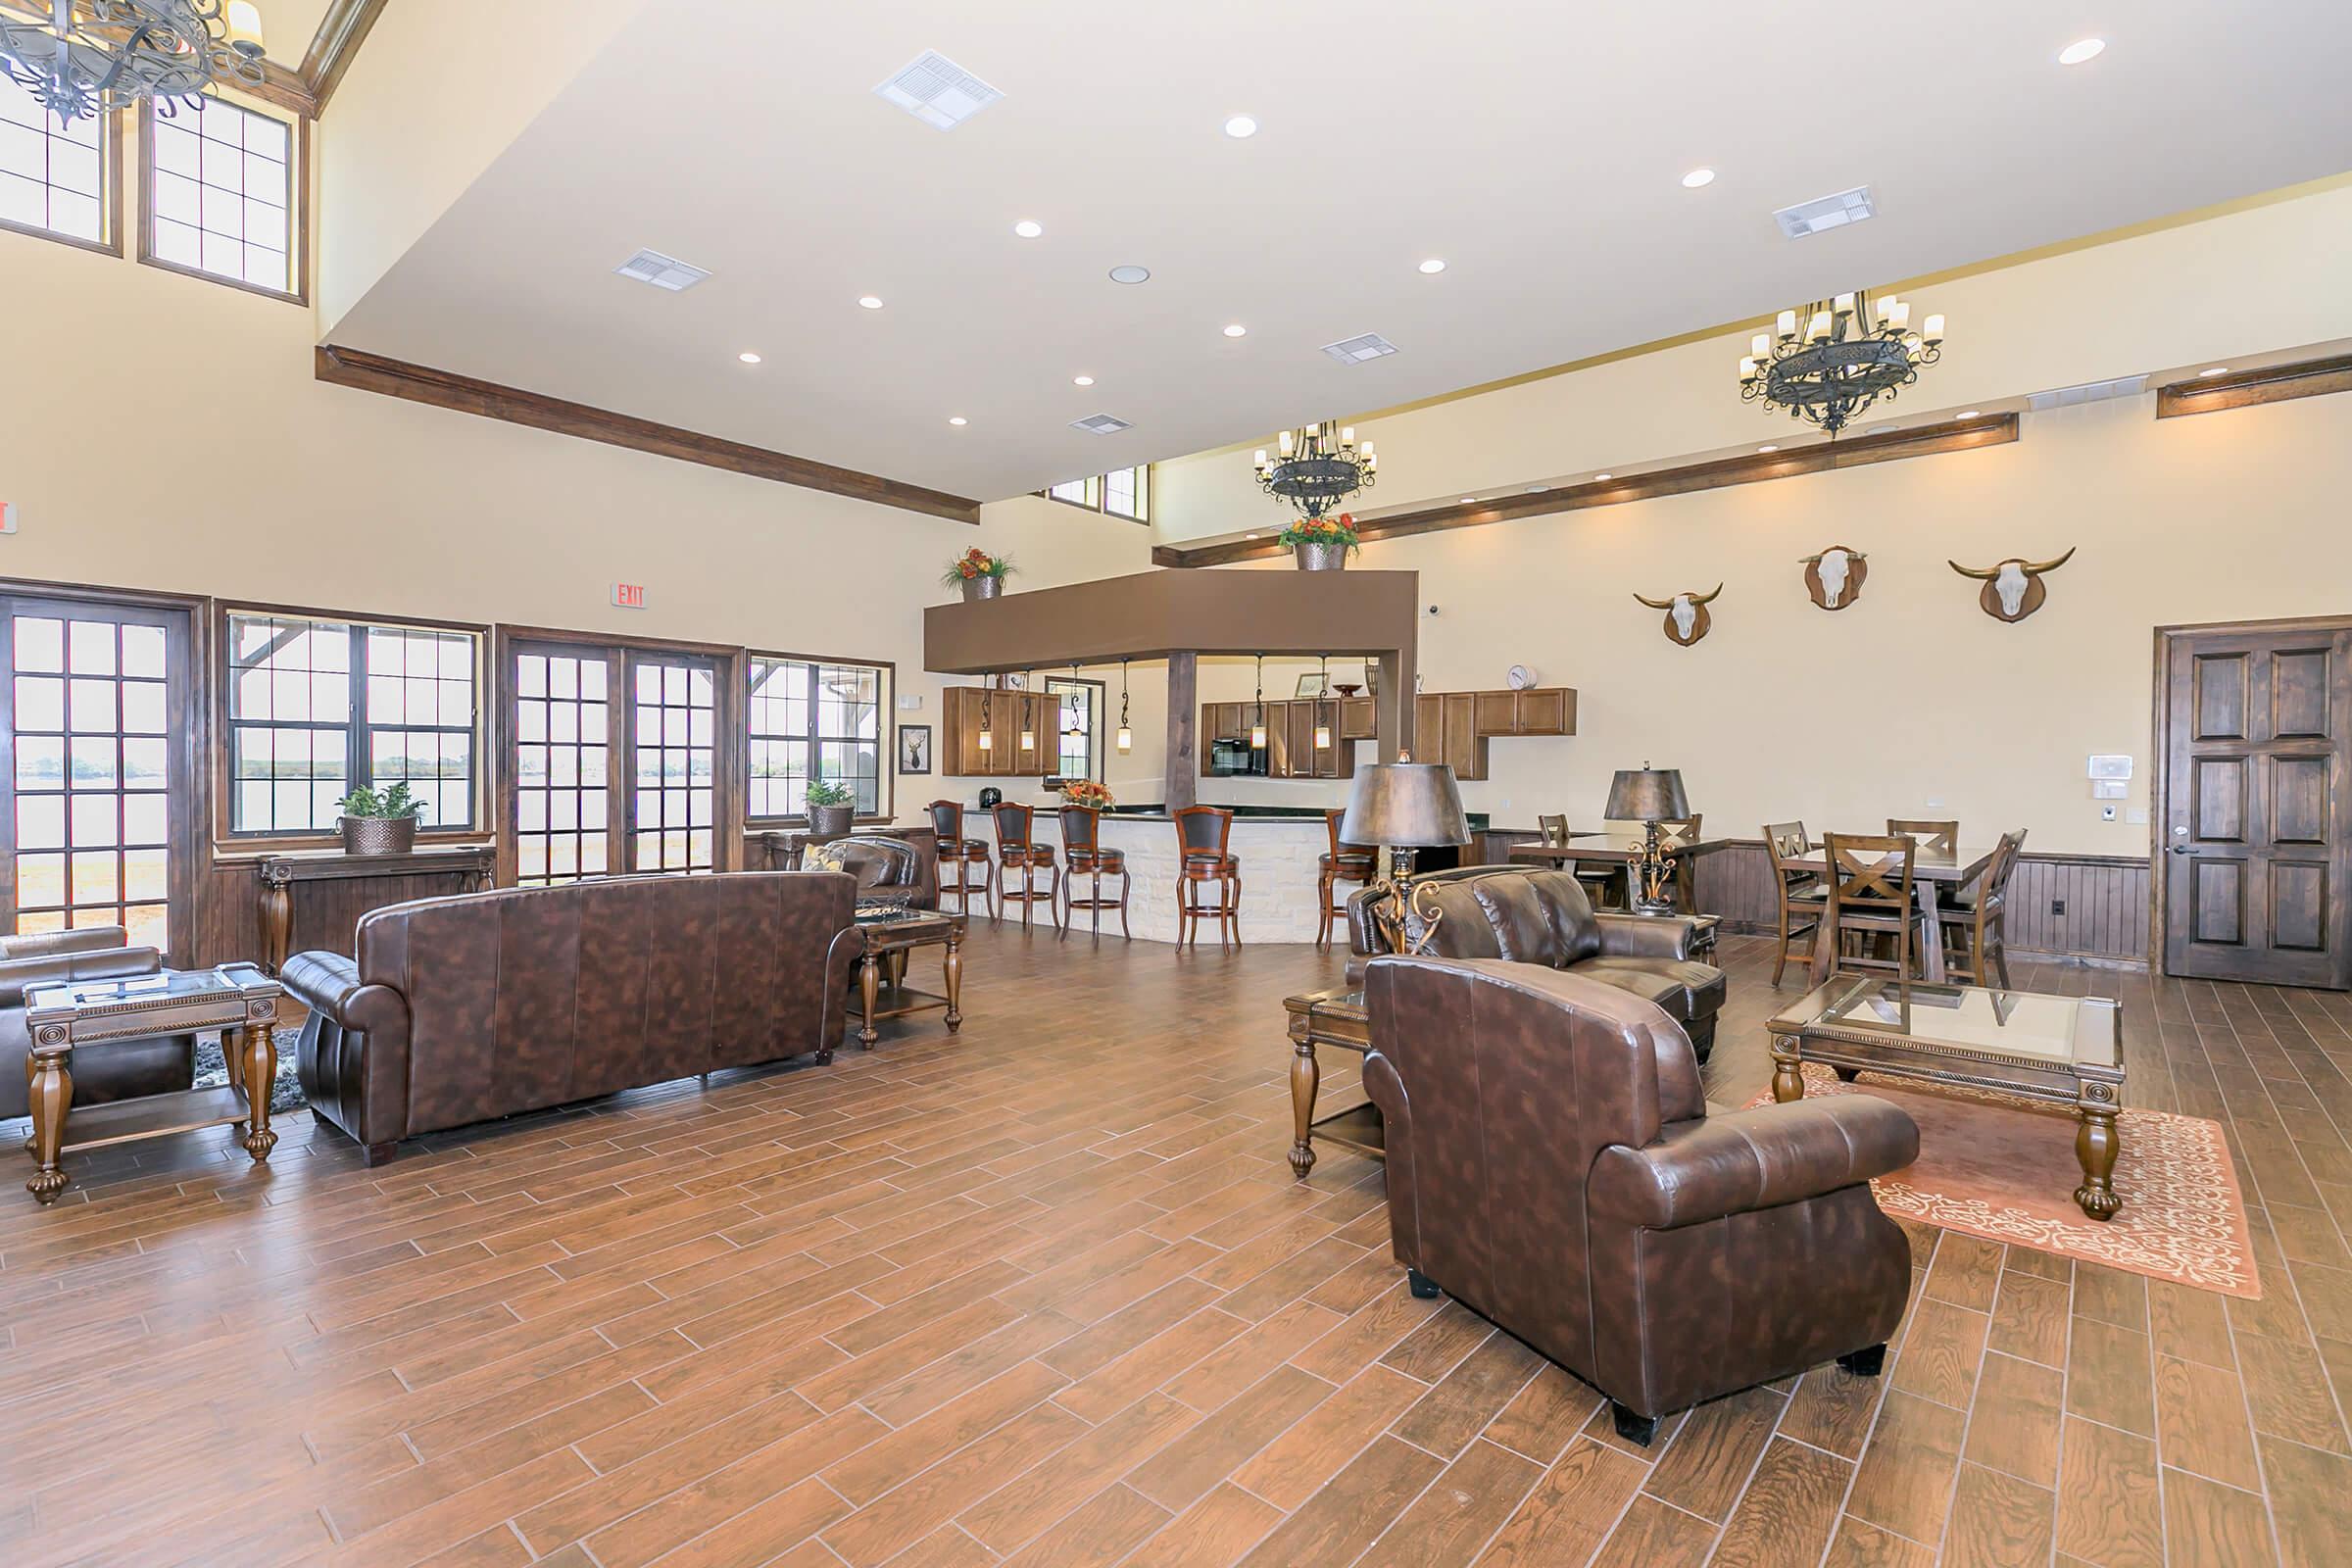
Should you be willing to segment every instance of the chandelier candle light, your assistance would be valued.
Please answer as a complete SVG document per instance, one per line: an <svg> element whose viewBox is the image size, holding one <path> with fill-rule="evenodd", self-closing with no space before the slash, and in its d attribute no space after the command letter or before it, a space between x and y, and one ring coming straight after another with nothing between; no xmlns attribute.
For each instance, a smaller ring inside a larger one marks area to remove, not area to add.
<svg viewBox="0 0 2352 1568"><path fill-rule="evenodd" d="M1939 362L1945 318L1929 314L1916 330L1910 324L1911 303L1891 297L1874 302L1865 290L1780 314L1773 332L1756 334L1740 365L1741 398L1818 424L1833 438L1883 395L1892 401L1900 388L1917 381L1919 368Z"/></svg>
<svg viewBox="0 0 2352 1568"><path fill-rule="evenodd" d="M47 20L33 21L0 9L0 69L64 124L153 99L159 114L171 119L182 105L198 109L204 92L222 84L258 88L266 84L260 12L252 0L49 0Z"/></svg>
<svg viewBox="0 0 2352 1568"><path fill-rule="evenodd" d="M1319 518L1350 496L1375 484L1377 464L1373 443L1367 440L1358 447L1353 426L1343 426L1336 420L1329 420L1280 432L1273 455L1261 448L1253 455L1257 481L1266 494L1296 506L1307 518Z"/></svg>
<svg viewBox="0 0 2352 1568"><path fill-rule="evenodd" d="M1121 663L1122 673L1121 707L1115 742L1117 751L1121 754L1130 754L1133 744L1133 735L1129 719L1128 660L1123 659Z"/></svg>

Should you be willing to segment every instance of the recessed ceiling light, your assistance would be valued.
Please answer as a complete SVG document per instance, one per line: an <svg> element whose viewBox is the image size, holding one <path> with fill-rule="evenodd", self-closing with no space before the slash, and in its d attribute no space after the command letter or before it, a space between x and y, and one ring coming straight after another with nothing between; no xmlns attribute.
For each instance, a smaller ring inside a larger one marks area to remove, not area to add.
<svg viewBox="0 0 2352 1568"><path fill-rule="evenodd" d="M1152 275L1148 268L1132 265L1122 265L1111 269L1107 274L1112 281L1123 284L1140 284L1148 280Z"/></svg>
<svg viewBox="0 0 2352 1568"><path fill-rule="evenodd" d="M1682 178L1681 182L1685 188L1697 189L1712 183L1716 177L1716 172L1710 168L1699 168L1687 172Z"/></svg>
<svg viewBox="0 0 2352 1568"><path fill-rule="evenodd" d="M1460 504L1465 505L1469 505L1476 504L1478 498L1474 496L1465 496L1460 498Z"/></svg>
<svg viewBox="0 0 2352 1568"><path fill-rule="evenodd" d="M1254 135L1259 128L1258 122L1253 117L1245 114L1230 117L1223 124L1224 131L1230 138L1245 139Z"/></svg>
<svg viewBox="0 0 2352 1568"><path fill-rule="evenodd" d="M1247 532L1244 539L1250 540L1254 540L1260 536L1255 532Z"/></svg>
<svg viewBox="0 0 2352 1568"><path fill-rule="evenodd" d="M880 310L883 306L883 302L879 297L871 295L860 296L858 302L860 307L869 310Z"/></svg>
<svg viewBox="0 0 2352 1568"><path fill-rule="evenodd" d="M1247 335L1248 327L1240 323L1233 323L1223 327L1223 334L1230 338L1239 338Z"/></svg>
<svg viewBox="0 0 2352 1568"><path fill-rule="evenodd" d="M1447 264L1442 259L1433 258L1422 261L1418 266L1418 270L1425 274L1436 274L1444 271Z"/></svg>
<svg viewBox="0 0 2352 1568"><path fill-rule="evenodd" d="M1017 236L1025 238L1035 238L1043 234L1042 225L1034 220L1023 220L1016 222L1013 226L1013 231Z"/></svg>
<svg viewBox="0 0 2352 1568"><path fill-rule="evenodd" d="M762 363L762 356L756 352L746 351L738 355L740 361L747 365L757 365Z"/></svg>
<svg viewBox="0 0 2352 1568"><path fill-rule="evenodd" d="M1958 417L1962 419L1973 419L1981 416L1981 411L1973 409L1961 412Z"/></svg>
<svg viewBox="0 0 2352 1568"><path fill-rule="evenodd" d="M1095 378L1088 375L1078 375L1073 378L1073 384L1080 387L1087 387L1095 384Z"/></svg>
<svg viewBox="0 0 2352 1568"><path fill-rule="evenodd" d="M2230 368L2226 366L2217 366L2205 368L2199 372L2201 376L2214 376L2227 373Z"/></svg>
<svg viewBox="0 0 2352 1568"><path fill-rule="evenodd" d="M1544 484L1532 484L1526 487L1528 493L1534 494L1546 493L1550 486Z"/></svg>
<svg viewBox="0 0 2352 1568"><path fill-rule="evenodd" d="M969 422L963 416L949 416L948 422L953 426L964 426Z"/></svg>
<svg viewBox="0 0 2352 1568"><path fill-rule="evenodd" d="M1774 444L1767 444L1761 446L1757 449L1759 453L1764 454L1777 453L1780 449L1778 445Z"/></svg>
<svg viewBox="0 0 2352 1568"><path fill-rule="evenodd" d="M1608 472L1598 472L1593 477L1595 482L1606 481L1610 480L1614 476Z"/></svg>
<svg viewBox="0 0 2352 1568"><path fill-rule="evenodd" d="M2107 45L2103 39L2093 37L2082 39L2071 44L2061 51L2057 58L2062 65L2071 66L2084 63L2100 55Z"/></svg>

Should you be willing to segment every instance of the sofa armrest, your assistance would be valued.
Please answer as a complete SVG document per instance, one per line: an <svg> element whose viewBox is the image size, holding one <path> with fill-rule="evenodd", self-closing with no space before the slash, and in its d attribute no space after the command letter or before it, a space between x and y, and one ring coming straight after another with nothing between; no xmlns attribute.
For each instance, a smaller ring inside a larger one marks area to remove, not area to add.
<svg viewBox="0 0 2352 1568"><path fill-rule="evenodd" d="M120 925L77 927L61 931L6 936L0 936L0 962L124 949L129 945L127 929Z"/></svg>
<svg viewBox="0 0 2352 1568"><path fill-rule="evenodd" d="M1588 1199L1595 1212L1651 1229L1669 1229L1737 1213L1765 1209L1824 1195L1903 1168L1917 1158L1920 1138L1915 1122L1898 1107L1866 1096L1795 1102L1669 1125L1658 1142L1642 1150L1612 1145L1595 1161Z"/></svg>
<svg viewBox="0 0 2352 1568"><path fill-rule="evenodd" d="M162 967L162 955L156 948L115 946L80 950L67 949L0 961L0 1006L23 1006L26 990L36 986L55 985L86 980L128 978L159 973Z"/></svg>
<svg viewBox="0 0 2352 1568"><path fill-rule="evenodd" d="M390 987L363 983L355 960L338 953L309 951L291 956L280 968L279 980L286 992L311 1011L323 1015L347 1031L369 1033L406 1024L407 1000Z"/></svg>
<svg viewBox="0 0 2352 1568"><path fill-rule="evenodd" d="M1677 916L1644 916L1603 912L1594 914L1602 956L1682 960L1692 958L1692 944L1697 928L1695 920Z"/></svg>

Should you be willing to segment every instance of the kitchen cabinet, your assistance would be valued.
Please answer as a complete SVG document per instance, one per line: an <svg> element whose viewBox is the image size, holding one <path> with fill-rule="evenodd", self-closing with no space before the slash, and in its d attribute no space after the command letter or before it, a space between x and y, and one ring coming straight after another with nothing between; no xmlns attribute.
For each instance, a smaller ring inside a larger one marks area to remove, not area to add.
<svg viewBox="0 0 2352 1568"><path fill-rule="evenodd" d="M1341 713L1339 731L1341 738L1348 742L1376 739L1375 703L1369 695L1344 698L1340 705Z"/></svg>
<svg viewBox="0 0 2352 1568"><path fill-rule="evenodd" d="M942 693L942 770L953 775L978 777L1041 777L1052 771L1059 760L1054 740L1058 704L1048 694L949 686ZM1018 742L1026 730L1033 744L1024 751ZM991 735L991 745L983 750L979 740L984 731Z"/></svg>
<svg viewBox="0 0 2352 1568"><path fill-rule="evenodd" d="M1416 694L1413 758L1451 766L1459 779L1476 781L1490 776L1488 743L1494 737L1572 736L1576 733L1576 691L1565 687ZM1354 742L1377 738L1374 699L1359 696L1346 699L1270 700L1263 707L1268 734L1267 774L1271 778L1337 779L1353 776ZM1257 707L1246 703L1202 704L1200 723L1205 737L1247 741ZM1334 726L1334 744L1320 749L1312 743L1318 721ZM1207 753L1203 745L1202 773L1208 774Z"/></svg>

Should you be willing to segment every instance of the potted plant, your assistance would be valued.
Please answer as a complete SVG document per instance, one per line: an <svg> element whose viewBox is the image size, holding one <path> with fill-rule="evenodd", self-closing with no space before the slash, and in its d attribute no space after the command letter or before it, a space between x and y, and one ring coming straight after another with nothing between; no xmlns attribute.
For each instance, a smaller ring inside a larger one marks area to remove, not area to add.
<svg viewBox="0 0 2352 1568"><path fill-rule="evenodd" d="M854 812L855 791L849 784L821 779L813 779L808 787L806 798L809 831L821 835L840 835L851 831Z"/></svg>
<svg viewBox="0 0 2352 1568"><path fill-rule="evenodd" d="M1335 516L1298 518L1279 535L1277 543L1294 548L1298 566L1307 570L1343 570L1350 555L1361 548L1352 514L1342 514Z"/></svg>
<svg viewBox="0 0 2352 1568"><path fill-rule="evenodd" d="M1069 779L1059 789L1060 798L1067 804L1102 810L1110 808L1114 803L1114 796L1103 784L1088 779Z"/></svg>
<svg viewBox="0 0 2352 1568"><path fill-rule="evenodd" d="M345 853L357 855L402 855L413 851L419 819L426 808L424 802L413 798L410 785L404 780L380 792L364 785L354 789L338 803L342 813L339 823Z"/></svg>
<svg viewBox="0 0 2352 1568"><path fill-rule="evenodd" d="M1015 570L1011 558L993 556L974 546L950 564L942 578L944 585L960 587L965 601L996 598L1001 595L1004 578Z"/></svg>

